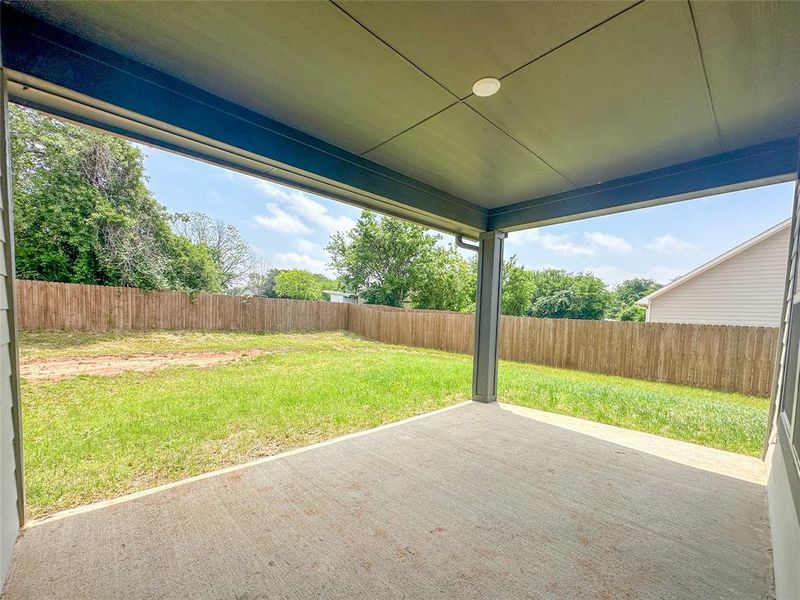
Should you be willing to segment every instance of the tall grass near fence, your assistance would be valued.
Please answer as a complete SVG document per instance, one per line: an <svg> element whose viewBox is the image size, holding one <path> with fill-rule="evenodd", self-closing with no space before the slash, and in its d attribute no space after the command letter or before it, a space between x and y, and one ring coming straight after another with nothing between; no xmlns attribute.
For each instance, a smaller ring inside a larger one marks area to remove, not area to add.
<svg viewBox="0 0 800 600"><path fill-rule="evenodd" d="M463 353L473 352L474 315L441 311L427 311L358 305L202 294L192 295L174 292L42 282L19 281L17 286L19 327L24 330L223 330L265 332L347 330L376 341ZM680 324L615 322L502 317L500 329L500 357L508 360L763 396L769 395L778 335L778 328Z"/></svg>

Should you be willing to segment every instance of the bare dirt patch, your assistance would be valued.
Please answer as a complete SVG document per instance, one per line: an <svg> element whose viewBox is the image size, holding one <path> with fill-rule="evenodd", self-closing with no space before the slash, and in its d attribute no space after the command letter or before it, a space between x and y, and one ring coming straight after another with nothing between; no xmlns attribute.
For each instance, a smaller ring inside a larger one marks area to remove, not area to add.
<svg viewBox="0 0 800 600"><path fill-rule="evenodd" d="M124 356L97 356L89 357L53 358L20 364L20 375L30 381L56 381L81 375L111 376L131 371L146 372L164 368L190 365L200 368L207 368L263 354L267 351L256 349L219 352L189 352Z"/></svg>

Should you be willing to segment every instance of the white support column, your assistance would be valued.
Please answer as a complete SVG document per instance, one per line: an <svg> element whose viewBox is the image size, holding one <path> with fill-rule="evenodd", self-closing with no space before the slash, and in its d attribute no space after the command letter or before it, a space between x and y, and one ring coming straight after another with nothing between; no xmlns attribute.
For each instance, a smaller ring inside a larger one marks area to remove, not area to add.
<svg viewBox="0 0 800 600"><path fill-rule="evenodd" d="M506 234L498 231L482 233L479 240L480 246L478 254L478 279L475 324L475 337L473 357L473 400L486 403L497 401L498 336L500 320L500 308L503 260L503 245Z"/></svg>

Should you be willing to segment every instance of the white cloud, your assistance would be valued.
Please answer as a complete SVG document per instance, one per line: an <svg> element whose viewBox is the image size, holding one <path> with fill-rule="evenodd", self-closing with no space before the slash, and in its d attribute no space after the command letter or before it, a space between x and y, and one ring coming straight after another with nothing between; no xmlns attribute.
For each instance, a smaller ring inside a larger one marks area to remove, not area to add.
<svg viewBox="0 0 800 600"><path fill-rule="evenodd" d="M670 234L665 234L654 239L652 243L649 244L645 247L657 253L668 256L675 255L686 254L698 251L699 247L687 241L679 239Z"/></svg>
<svg viewBox="0 0 800 600"><path fill-rule="evenodd" d="M606 283L609 288L613 287L624 280L633 278L637 276L636 274L621 268L610 265L603 265L587 269L590 271L596 276L602 279Z"/></svg>
<svg viewBox="0 0 800 600"><path fill-rule="evenodd" d="M311 195L301 191L285 187L263 180L255 180L255 186L262 194L282 206L285 210L303 223L307 231L310 225L317 226L330 234L335 232L352 228L355 224L354 220L347 216L331 214L326 206L313 199Z"/></svg>
<svg viewBox="0 0 800 600"><path fill-rule="evenodd" d="M290 214L274 203L268 203L266 207L268 215L255 215L254 220L258 225L267 229L283 233L289 233L293 234L300 233L307 233L311 230L297 216Z"/></svg>
<svg viewBox="0 0 800 600"><path fill-rule="evenodd" d="M325 206L300 192L296 192L298 195L293 200L293 206L296 213L302 217L326 230L329 233L333 233L343 230L348 230L355 226L355 221L349 217L342 215L334 215L330 214Z"/></svg>
<svg viewBox="0 0 800 600"><path fill-rule="evenodd" d="M632 247L626 240L620 237L601 232L585 232L583 236L594 245L601 248L612 252L623 253L631 251Z"/></svg>
<svg viewBox="0 0 800 600"><path fill-rule="evenodd" d="M316 273L327 273L327 266L325 261L317 259L309 255L292 252L280 253L275 256L275 263L277 268L286 269L294 268L303 269Z"/></svg>
<svg viewBox="0 0 800 600"><path fill-rule="evenodd" d="M295 245L300 252L308 254L316 253L320 253L322 251L321 247L317 244L308 240L303 239L299 239L295 241Z"/></svg>
<svg viewBox="0 0 800 600"><path fill-rule="evenodd" d="M593 248L586 246L577 244L570 240L570 236L543 232L538 229L531 229L520 232L516 232L509 235L509 243L516 245L520 245L531 244L556 254L567 256L592 256L595 252Z"/></svg>

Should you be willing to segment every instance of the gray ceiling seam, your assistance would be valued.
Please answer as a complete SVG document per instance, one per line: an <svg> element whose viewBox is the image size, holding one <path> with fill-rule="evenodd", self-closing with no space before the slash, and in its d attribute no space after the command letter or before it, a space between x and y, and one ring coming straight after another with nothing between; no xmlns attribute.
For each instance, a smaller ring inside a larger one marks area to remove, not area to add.
<svg viewBox="0 0 800 600"><path fill-rule="evenodd" d="M638 1L610 16L581 32L577 34L538 56L497 78L501 81L506 78L564 47L565 46L582 37L645 2L645 0L638 0ZM463 98L459 101L464 102L475 94L469 94Z"/></svg>
<svg viewBox="0 0 800 600"><path fill-rule="evenodd" d="M514 142L534 156L549 168L556 173L573 186L578 187L577 183L573 181L544 158L530 148L491 120L477 109L465 102L461 103L477 114L477 115Z"/></svg>
<svg viewBox="0 0 800 600"><path fill-rule="evenodd" d="M356 24L378 41L393 52L442 89L452 97L454 101L443 108L414 123L408 127L360 153L359 156L365 157L368 153L393 140L461 102L457 95L443 84L374 31L349 12L335 0L329 0L330 3Z"/></svg>
<svg viewBox="0 0 800 600"><path fill-rule="evenodd" d="M386 144L426 122L451 108L461 103L456 100L451 104L427 116L420 121L413 124L399 132L380 142L374 146L358 155L364 157L369 153Z"/></svg>
<svg viewBox="0 0 800 600"><path fill-rule="evenodd" d="M687 0L688 7L693 26L697 48L699 55L704 78L708 101L716 132L719 146L719 151L722 152L729 149L725 143L719 125L714 104L713 95L711 89L703 51L696 20L691 0Z"/></svg>
<svg viewBox="0 0 800 600"><path fill-rule="evenodd" d="M330 3L355 23L380 42L433 82L435 83L454 98L457 102L459 100L458 95L453 92L443 84L417 64L406 56L400 51L378 34L350 13L335 0L329 0Z"/></svg>

